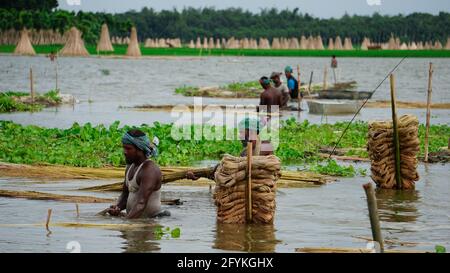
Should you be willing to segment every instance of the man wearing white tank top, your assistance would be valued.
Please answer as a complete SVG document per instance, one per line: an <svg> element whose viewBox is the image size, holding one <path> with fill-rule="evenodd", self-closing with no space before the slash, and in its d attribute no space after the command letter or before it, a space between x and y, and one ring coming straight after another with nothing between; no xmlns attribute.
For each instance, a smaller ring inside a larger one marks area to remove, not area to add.
<svg viewBox="0 0 450 273"><path fill-rule="evenodd" d="M156 146L150 142L146 134L139 130L131 130L126 133L122 139L123 150L127 165L122 193L119 198L116 205L112 205L108 211L110 215L116 216L120 215L122 210L126 209L126 216L128 219L143 218L147 218L170 215L169 211L161 211L161 196L162 174L159 168L154 162L148 158L152 155L156 155L157 151Z"/></svg>

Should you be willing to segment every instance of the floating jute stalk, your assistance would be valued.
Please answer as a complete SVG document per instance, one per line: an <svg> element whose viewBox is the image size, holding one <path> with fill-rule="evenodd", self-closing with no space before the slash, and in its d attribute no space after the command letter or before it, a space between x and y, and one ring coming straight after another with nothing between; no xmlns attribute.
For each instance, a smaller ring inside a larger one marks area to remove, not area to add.
<svg viewBox="0 0 450 273"><path fill-rule="evenodd" d="M50 232L49 227L50 220L52 212L52 209L48 209L47 219L46 220L46 224L45 226L47 231Z"/></svg>

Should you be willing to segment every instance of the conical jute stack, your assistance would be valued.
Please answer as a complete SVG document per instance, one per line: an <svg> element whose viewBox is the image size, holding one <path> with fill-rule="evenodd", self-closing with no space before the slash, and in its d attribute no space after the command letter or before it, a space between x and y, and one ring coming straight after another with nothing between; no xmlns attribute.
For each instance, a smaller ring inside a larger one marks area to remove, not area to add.
<svg viewBox="0 0 450 273"><path fill-rule="evenodd" d="M28 34L28 30L24 29L21 32L20 40L19 41L14 51L14 54L21 55L27 55L32 56L36 55L36 53L30 41Z"/></svg>
<svg viewBox="0 0 450 273"><path fill-rule="evenodd" d="M344 41L344 50L353 50L353 46L350 38L346 37Z"/></svg>
<svg viewBox="0 0 450 273"><path fill-rule="evenodd" d="M393 137L393 128L392 121L374 121L369 122L368 141L368 145L369 157L371 161L371 177L378 187L390 189L396 188L395 169L395 159ZM417 155L420 150L420 142L418 136L418 129L419 123L417 117L410 115L403 115L398 120L398 124L401 164L401 171L402 185L403 189L413 189L415 186L415 182L419 180L417 169L418 162Z"/></svg>
<svg viewBox="0 0 450 273"><path fill-rule="evenodd" d="M114 49L110 39L110 35L109 33L108 26L105 24L103 24L101 29L101 33L100 38L97 45L97 51L104 51L109 52L114 51Z"/></svg>
<svg viewBox="0 0 450 273"><path fill-rule="evenodd" d="M450 37L448 37L447 40L445 48L446 50L450 50Z"/></svg>
<svg viewBox="0 0 450 273"><path fill-rule="evenodd" d="M266 38L261 38L260 37L259 42L258 48L263 49L270 49L270 43L268 39Z"/></svg>
<svg viewBox="0 0 450 273"><path fill-rule="evenodd" d="M315 40L315 48L318 50L324 50L324 47L323 42L321 36L317 36Z"/></svg>
<svg viewBox="0 0 450 273"><path fill-rule="evenodd" d="M193 40L190 40L190 42L188 46L190 48L195 48L195 44Z"/></svg>
<svg viewBox="0 0 450 273"><path fill-rule="evenodd" d="M333 38L329 38L328 45L327 49L330 50L334 50L335 48Z"/></svg>
<svg viewBox="0 0 450 273"><path fill-rule="evenodd" d="M368 50L369 45L370 47L370 42L369 38L365 37L363 40L362 44L361 45L361 50Z"/></svg>
<svg viewBox="0 0 450 273"><path fill-rule="evenodd" d="M141 52L138 41L137 35L137 31L135 27L132 27L131 32L130 39L127 50L126 55L126 56L135 57L139 57L142 55Z"/></svg>
<svg viewBox="0 0 450 273"><path fill-rule="evenodd" d="M337 36L335 40L334 47L335 50L342 50L343 48L342 41L340 37L341 36Z"/></svg>
<svg viewBox="0 0 450 273"><path fill-rule="evenodd" d="M72 27L69 31L67 41L64 47L60 50L59 54L62 56L88 56L89 54L86 48L85 47L84 42L81 38L82 34L76 27Z"/></svg>
<svg viewBox="0 0 450 273"><path fill-rule="evenodd" d="M247 157L234 157L230 155L225 155L219 165L215 173L215 180L216 184L214 196L215 204L217 207L217 221L223 223L228 223L241 224L246 223L245 194L245 189L248 178L247 167ZM276 182L280 176L281 163L278 157L273 155L269 156L253 156L251 176L252 185L251 189L252 203L252 218L253 222L267 224L273 223L276 205L275 204Z"/></svg>
<svg viewBox="0 0 450 273"><path fill-rule="evenodd" d="M281 48L280 39L278 38L273 38L272 43L272 49L279 49Z"/></svg>

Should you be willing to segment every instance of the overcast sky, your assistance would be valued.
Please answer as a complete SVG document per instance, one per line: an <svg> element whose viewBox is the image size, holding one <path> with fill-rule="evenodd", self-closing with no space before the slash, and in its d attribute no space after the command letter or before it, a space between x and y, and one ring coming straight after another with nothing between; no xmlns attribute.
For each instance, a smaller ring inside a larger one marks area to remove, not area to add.
<svg viewBox="0 0 450 273"><path fill-rule="evenodd" d="M180 10L184 7L213 7L220 9L231 7L238 7L255 12L257 12L263 8L268 8L275 7L279 9L283 9L287 8L292 9L298 7L301 12L311 14L317 17L327 18L332 17L340 17L346 12L351 15L355 14L362 15L370 15L376 12L389 15L401 14L408 14L414 12L424 12L436 14L442 11L450 12L450 0L277 0L173 0L58 0L60 9L72 10L117 12L123 12L132 9L139 10L143 7L149 7L159 10L176 8Z"/></svg>

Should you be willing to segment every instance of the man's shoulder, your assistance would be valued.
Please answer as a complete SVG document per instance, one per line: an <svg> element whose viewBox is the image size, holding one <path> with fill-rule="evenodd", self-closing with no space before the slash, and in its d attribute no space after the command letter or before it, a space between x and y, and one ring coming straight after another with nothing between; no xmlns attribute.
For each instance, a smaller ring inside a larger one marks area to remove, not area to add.
<svg viewBox="0 0 450 273"><path fill-rule="evenodd" d="M153 172L151 173L155 174L155 172L159 174L163 174L162 173L159 166L154 162L151 160L147 160L147 161L143 163L142 169L146 171L147 172Z"/></svg>

